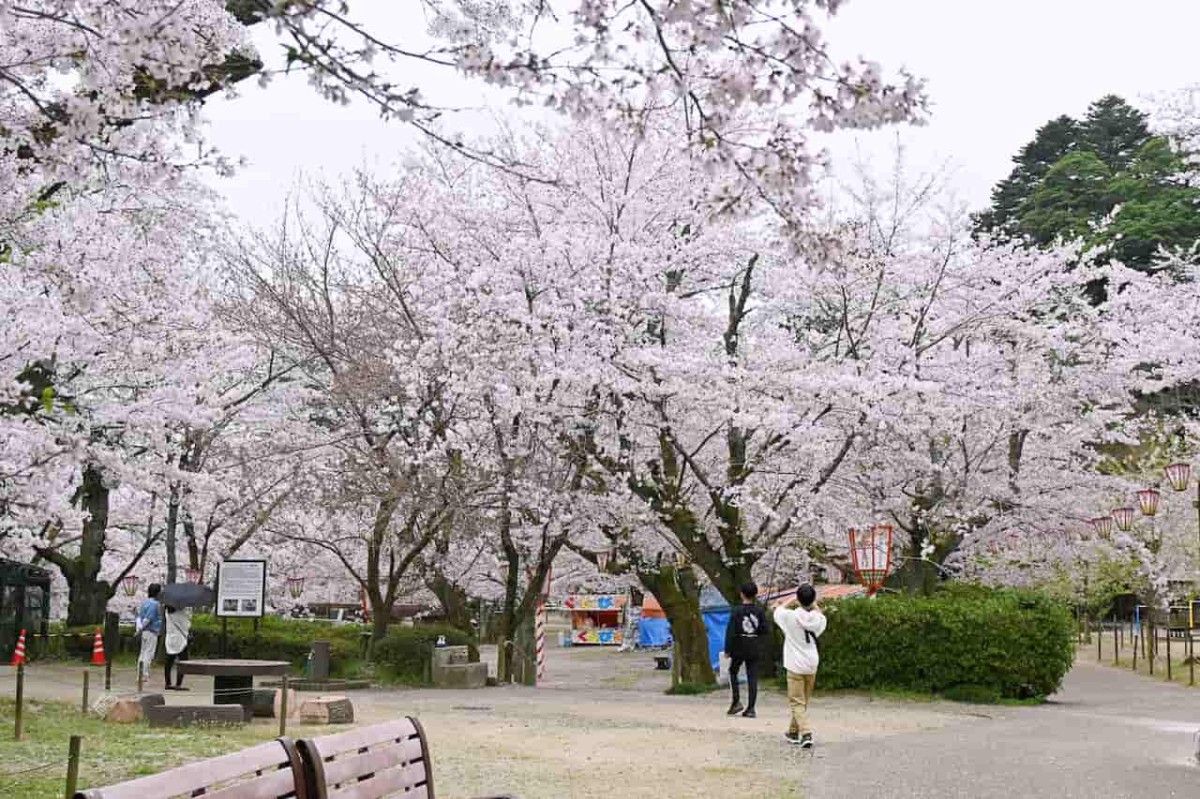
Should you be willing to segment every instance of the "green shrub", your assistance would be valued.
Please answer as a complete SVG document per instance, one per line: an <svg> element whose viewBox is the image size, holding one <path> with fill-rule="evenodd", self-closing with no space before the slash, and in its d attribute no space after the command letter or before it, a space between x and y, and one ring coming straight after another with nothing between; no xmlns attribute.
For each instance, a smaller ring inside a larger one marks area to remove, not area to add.
<svg viewBox="0 0 1200 799"><path fill-rule="evenodd" d="M955 586L929 597L881 596L872 600L857 598L831 602L825 608L830 623L820 642L821 661L817 685L831 689L894 689L974 698L967 701L1045 697L1058 689L1074 657L1072 621L1069 609L1039 593L1012 590L993 590L970 586Z"/></svg>
<svg viewBox="0 0 1200 799"><path fill-rule="evenodd" d="M465 645L470 647L470 658L473 663L478 661L479 656L470 636L462 631L448 625L430 625L413 627L392 627L384 638L374 643L371 652L372 660L378 672L384 679L411 684L420 684L426 682L426 665L431 656L431 652L439 636L444 636L448 645Z"/></svg>
<svg viewBox="0 0 1200 799"><path fill-rule="evenodd" d="M257 632L251 619L228 619L224 656L228 658L245 658L290 661L297 670L303 669L315 639L330 641L331 676L340 677L357 676L362 667L363 627L359 625L269 617L261 618ZM221 620L213 615L197 614L193 619L189 653L192 658L219 657L221 652Z"/></svg>

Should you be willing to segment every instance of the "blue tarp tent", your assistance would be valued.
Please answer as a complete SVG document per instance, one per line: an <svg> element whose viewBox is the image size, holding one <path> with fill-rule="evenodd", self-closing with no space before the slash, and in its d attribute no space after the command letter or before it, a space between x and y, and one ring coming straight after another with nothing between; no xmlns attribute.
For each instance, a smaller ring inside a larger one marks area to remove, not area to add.
<svg viewBox="0 0 1200 799"><path fill-rule="evenodd" d="M638 623L638 645L643 648L662 648L669 647L672 643L672 639L669 622L664 618L650 618L642 617Z"/></svg>

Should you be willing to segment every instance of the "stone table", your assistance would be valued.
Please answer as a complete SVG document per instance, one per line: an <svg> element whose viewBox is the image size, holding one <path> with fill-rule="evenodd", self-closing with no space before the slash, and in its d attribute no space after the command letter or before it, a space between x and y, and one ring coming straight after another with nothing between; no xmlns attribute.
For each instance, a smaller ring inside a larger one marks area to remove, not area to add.
<svg viewBox="0 0 1200 799"><path fill-rule="evenodd" d="M289 673L291 666L290 662L246 659L200 659L180 661L176 664L179 674L209 676L213 677L213 704L242 704L247 719L251 718L253 706L253 681L255 676L281 676Z"/></svg>

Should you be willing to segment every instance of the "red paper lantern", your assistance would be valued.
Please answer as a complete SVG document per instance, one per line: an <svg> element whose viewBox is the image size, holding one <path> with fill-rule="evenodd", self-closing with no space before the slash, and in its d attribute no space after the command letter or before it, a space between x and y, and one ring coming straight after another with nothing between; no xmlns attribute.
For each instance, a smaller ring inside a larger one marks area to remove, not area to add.
<svg viewBox="0 0 1200 799"><path fill-rule="evenodd" d="M1113 510L1111 515L1118 529L1124 532L1129 532L1132 528L1135 516L1135 509L1131 507L1121 507Z"/></svg>
<svg viewBox="0 0 1200 799"><path fill-rule="evenodd" d="M610 558L610 550L602 550L597 552L596 553L596 562L600 571L606 571Z"/></svg>
<svg viewBox="0 0 1200 799"><path fill-rule="evenodd" d="M293 599L298 599L302 596L304 589L305 578L301 576L293 576L287 578L286 583L288 592Z"/></svg>
<svg viewBox="0 0 1200 799"><path fill-rule="evenodd" d="M1179 462L1168 465L1164 469L1164 473L1173 490L1180 492L1187 490L1190 483L1191 475L1191 466L1187 463Z"/></svg>
<svg viewBox="0 0 1200 799"><path fill-rule="evenodd" d="M1111 535L1113 526L1113 516L1105 516L1091 519L1091 523L1096 533L1102 537L1107 537Z"/></svg>
<svg viewBox="0 0 1200 799"><path fill-rule="evenodd" d="M1143 515L1150 517L1155 516L1158 512L1161 494L1157 489L1149 488L1137 492L1140 509Z"/></svg>
<svg viewBox="0 0 1200 799"><path fill-rule="evenodd" d="M129 574L122 578L121 585L123 592L127 597L132 597L136 595L140 579L137 575Z"/></svg>
<svg viewBox="0 0 1200 799"><path fill-rule="evenodd" d="M860 583L866 587L869 596L873 596L882 585L890 569L892 550L893 526L885 524L872 526L869 531L850 529L849 536L852 565L859 578Z"/></svg>

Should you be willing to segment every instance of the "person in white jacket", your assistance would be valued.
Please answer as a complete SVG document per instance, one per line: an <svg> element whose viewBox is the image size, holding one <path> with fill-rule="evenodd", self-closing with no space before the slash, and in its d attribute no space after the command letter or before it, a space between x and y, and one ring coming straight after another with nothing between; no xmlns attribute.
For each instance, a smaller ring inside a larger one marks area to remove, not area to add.
<svg viewBox="0 0 1200 799"><path fill-rule="evenodd" d="M789 742L810 749L813 744L812 730L808 718L808 706L814 689L819 660L817 640L826 628L826 618L816 601L816 590L810 584L802 584L797 592L797 601L773 611L774 620L784 633L783 661L787 676L788 698L791 711L791 724L785 736Z"/></svg>

